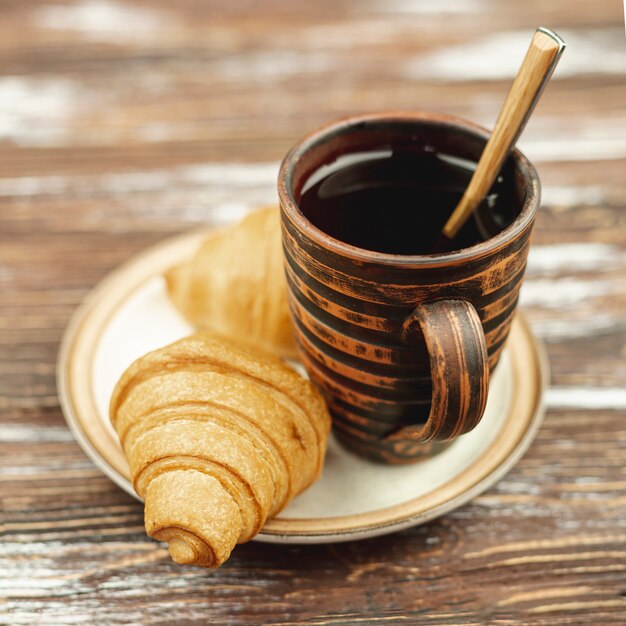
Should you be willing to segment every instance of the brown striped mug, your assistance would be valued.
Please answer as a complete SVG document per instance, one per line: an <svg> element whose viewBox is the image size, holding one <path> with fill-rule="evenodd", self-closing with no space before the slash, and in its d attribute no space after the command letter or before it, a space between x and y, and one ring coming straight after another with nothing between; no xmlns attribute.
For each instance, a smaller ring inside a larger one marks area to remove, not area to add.
<svg viewBox="0 0 626 626"><path fill-rule="evenodd" d="M507 163L512 189L508 201L515 216L511 224L484 241L448 253L413 255L378 252L350 245L320 230L300 211L299 202L308 179L323 166L334 163L342 155L407 144L476 163L488 139L487 131L471 123L448 115L397 112L359 116L337 121L307 136L288 153L281 166L278 183L285 264L291 308L300 355L311 379L321 387L330 406L336 437L350 449L372 459L390 463L408 463L434 452L446 442L472 430L479 423L485 408L490 377L505 344L515 312L529 246L529 239L539 203L540 187L536 170L518 150L513 151Z"/></svg>

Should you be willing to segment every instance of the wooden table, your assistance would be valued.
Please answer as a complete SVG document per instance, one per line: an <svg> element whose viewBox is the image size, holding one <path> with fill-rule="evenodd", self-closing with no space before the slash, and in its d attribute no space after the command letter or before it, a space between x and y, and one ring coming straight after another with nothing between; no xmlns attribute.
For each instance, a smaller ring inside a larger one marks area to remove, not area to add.
<svg viewBox="0 0 626 626"><path fill-rule="evenodd" d="M621 4L615 0L531 0L503 3L496 0L340 0L252 2L88 0L65 2L3 0L0 4L0 464L3 533L0 550L0 624L429 624L625 624L626 612L626 52ZM537 164L545 188L523 300L535 332L546 342L552 370L547 419L529 453L499 484L466 506L426 526L374 540L323 546L243 545L219 572L173 565L163 547L144 536L141 506L104 477L85 456L64 424L55 389L55 361L61 335L74 309L101 277L132 254L172 234L204 224L230 221L256 204L274 201L277 164L294 140L329 119L356 112L400 108L449 112L491 125L533 30L539 24L554 27L571 45L525 133L521 146Z"/></svg>

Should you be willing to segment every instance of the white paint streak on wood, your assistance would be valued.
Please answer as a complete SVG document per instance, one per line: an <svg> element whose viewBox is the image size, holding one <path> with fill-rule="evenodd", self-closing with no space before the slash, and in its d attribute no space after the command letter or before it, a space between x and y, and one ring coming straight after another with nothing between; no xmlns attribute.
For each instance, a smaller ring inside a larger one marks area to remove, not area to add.
<svg viewBox="0 0 626 626"><path fill-rule="evenodd" d="M530 495L528 494L541 495L542 491L541 485L536 484L530 485L526 483L510 481L505 478L498 483L499 489L509 494L517 494L515 493Z"/></svg>
<svg viewBox="0 0 626 626"><path fill-rule="evenodd" d="M621 112L617 114L607 114L601 117L588 116L584 118L545 116L536 115L530 121L517 145L524 154L534 162L568 162L606 160L612 160L626 158L626 118ZM493 110L476 113L471 117L475 122L487 128L492 128L497 116L497 107L493 106Z"/></svg>
<svg viewBox="0 0 626 626"><path fill-rule="evenodd" d="M528 260L527 273L528 277L547 276L553 276L564 272L571 273L586 271L611 270L626 265L626 254L617 247L612 245L601 243L579 243L556 244L531 247Z"/></svg>
<svg viewBox="0 0 626 626"><path fill-rule="evenodd" d="M479 13L485 9L485 3L481 0L438 0L434 2L431 0L378 0L370 5L370 10L379 13L383 13L407 15L462 15Z"/></svg>
<svg viewBox="0 0 626 626"><path fill-rule="evenodd" d="M82 104L86 95L77 82L64 78L42 78L15 76L0 77L0 139L9 140L21 146L44 146L55 145L63 141L68 136L68 125L73 115Z"/></svg>
<svg viewBox="0 0 626 626"><path fill-rule="evenodd" d="M179 141L188 140L193 141L198 135L197 127L191 123L178 121L174 123L160 122L147 122L139 124L133 128L131 132L138 141L150 143L157 143L171 141Z"/></svg>
<svg viewBox="0 0 626 626"><path fill-rule="evenodd" d="M175 214L177 221L203 225L209 218L212 224L227 224L240 218L255 207L277 203L276 183L279 163L266 163L202 163L155 170L78 175L69 177L59 176L25 177L0 179L0 197L32 197L61 196L90 199L105 197L124 204L125 210L144 221L144 226L161 224L165 218ZM103 227L110 231L127 230L129 224L117 223L108 210L97 204L82 216L83 222L90 227Z"/></svg>
<svg viewBox="0 0 626 626"><path fill-rule="evenodd" d="M462 559L471 559L488 557L499 554L504 554L514 552L529 553L533 551L539 551L543 552L552 549L557 549L574 547L578 548L582 546L601 546L626 543L626 534L613 532L609 533L596 535L578 535L558 537L503 543L485 548L479 551L469 552L464 555Z"/></svg>
<svg viewBox="0 0 626 626"><path fill-rule="evenodd" d="M287 29L276 33L273 40L283 52L288 51L292 54L296 50L311 52L330 49L345 50L383 44L394 44L400 39L419 37L425 31L439 28L442 20L450 20L458 17L458 23L462 23L468 15L477 16L484 10L484 0L440 0L436 2L429 0L373 0L360 8L359 12L355 12L347 19L336 22L302 25L292 30ZM421 20L405 19L405 16L421 16ZM310 59L305 62L310 65Z"/></svg>
<svg viewBox="0 0 626 626"><path fill-rule="evenodd" d="M523 153L534 162L567 162L622 159L626 157L626 117L622 116L608 115L603 118L589 116L583 120L567 119L569 118L557 119L553 117L538 117L532 120L518 144ZM493 122L486 125L492 126ZM626 57L624 63L626 68Z"/></svg>
<svg viewBox="0 0 626 626"><path fill-rule="evenodd" d="M78 3L67 5L61 4L41 7L32 13L33 24L41 28L72 32L86 39L114 43L137 43L152 39L158 40L166 28L171 28L173 16L129 4L107 0L84 0Z"/></svg>
<svg viewBox="0 0 626 626"><path fill-rule="evenodd" d="M277 80L305 74L313 74L331 71L338 66L336 57L328 52L317 50L299 51L293 50L274 50L236 55L226 55L215 60L212 66L215 72L230 80L251 82L250 81L265 83L269 80Z"/></svg>
<svg viewBox="0 0 626 626"><path fill-rule="evenodd" d="M18 555L37 557L44 556L54 562L59 562L61 557L88 551L93 554L124 552L130 550L134 553L144 551L151 551L155 548L153 543L148 543L142 539L135 541L124 538L124 540L117 541L113 540L109 541L105 544L98 544L94 545L92 541L75 541L70 544L62 540L39 541L33 540L26 542L6 542L0 543L0 558L9 560ZM131 513L136 512L141 505L133 501L133 504L123 508L119 506L111 506L112 512L118 511ZM89 506L88 511L93 512L102 512L101 508Z"/></svg>
<svg viewBox="0 0 626 626"><path fill-rule="evenodd" d="M493 80L509 79L514 77L529 44L530 38L529 29L493 33L489 33L468 43L445 47L409 60L404 68L406 77L413 79L431 78L452 81ZM555 73L555 79L592 74L619 75L626 75L626 48L623 44L624 35L622 29L605 29L599 30L570 31L566 29L559 32L569 45Z"/></svg>
<svg viewBox="0 0 626 626"><path fill-rule="evenodd" d="M210 182L218 182L236 184L265 184L269 182L275 183L278 175L279 162L266 162L264 163L227 163L223 164L215 163L198 164L183 166L180 171L186 180L203 184Z"/></svg>
<svg viewBox="0 0 626 626"><path fill-rule="evenodd" d="M567 611L571 612L580 613L587 610L594 611L598 611L603 608L617 608L622 607L626 610L626 598L619 598L621 599L600 600L583 601L567 603L563 603L539 606L528 609L528 613L541 614L555 612L562 613ZM619 557L619 553L615 555L610 555L611 557L615 556Z"/></svg>
<svg viewBox="0 0 626 626"><path fill-rule="evenodd" d="M70 176L49 176L6 178L0 180L0 197L76 194L85 195L98 193L115 194L137 193L167 190L174 185L187 186L217 186L243 188L275 185L277 180L279 164L275 162L251 163L229 163L209 162L177 166L173 168Z"/></svg>
<svg viewBox="0 0 626 626"><path fill-rule="evenodd" d="M36 467L14 466L16 467L0 467L0 479L6 482L20 482L24 484L33 481L41 481L42 474L46 474L53 478L58 479L99 477L101 474L94 467L93 463L85 457L75 462L65 461L53 462L42 462ZM44 441L39 443L48 443Z"/></svg>
<svg viewBox="0 0 626 626"><path fill-rule="evenodd" d="M70 442L74 439L70 431L64 427L58 427L38 425L18 424L0 424L0 442L9 443Z"/></svg>
<svg viewBox="0 0 626 626"><path fill-rule="evenodd" d="M555 598L577 596L585 594L593 594L602 593L601 591L595 590L591 587L587 586L579 586L571 587L563 587L543 588L528 592L515 593L497 603L498 606L505 606L516 605L521 603L542 601L548 598Z"/></svg>
<svg viewBox="0 0 626 626"><path fill-rule="evenodd" d="M32 626L36 624L48 626L68 626L101 623L106 609L106 602L102 603L97 600L88 602L85 600L79 604L72 605L65 602L60 598L53 601L36 602L23 600L7 602L6 609L11 612L11 626ZM104 618L109 626L132 624L145 624L145 614L139 611L124 609L122 616L112 618L108 615ZM132 581L138 585L138 581Z"/></svg>
<svg viewBox="0 0 626 626"><path fill-rule="evenodd" d="M91 588L87 585L83 585L73 582L71 585L59 575L57 570L45 568L31 568L35 571L31 571L29 567L27 571L28 576L19 576L19 568L11 568L7 566L6 574L10 580L10 588L11 594L23 598L28 598L47 597L55 590L70 587L73 593L87 593ZM37 580L37 586L33 585L31 575Z"/></svg>
<svg viewBox="0 0 626 626"><path fill-rule="evenodd" d="M626 320L609 313L598 313L589 317L589 308L591 300L611 296L623 297L626 293L626 276L605 275L610 271L626 269L626 253L616 246L599 243L571 243L532 247L529 256L527 277L522 287L520 301L522 305L542 309L552 309L560 312L559 316L547 319L535 318L532 325L539 334L552 339L581 336L587 333L596 334L604 329L616 328L626 324ZM587 272L593 276L585 280L574 275Z"/></svg>
<svg viewBox="0 0 626 626"><path fill-rule="evenodd" d="M566 387L556 386L548 389L545 398L546 403L549 408L563 408L597 410L626 410L626 389L622 388L582 387Z"/></svg>
<svg viewBox="0 0 626 626"><path fill-rule="evenodd" d="M587 310L572 318L565 319L562 315L547 319L532 318L532 328L537 336L549 342L561 342L571 339L589 338L621 332L626 328L626 320L623 314L600 313L596 312L591 316Z"/></svg>
<svg viewBox="0 0 626 626"><path fill-rule="evenodd" d="M604 296L616 292L621 287L623 292L626 293L626 280L620 285L611 281L583 280L572 278L555 279L526 280L522 287L520 298L520 305L540 308L561 310L565 307L587 302L592 298Z"/></svg>
<svg viewBox="0 0 626 626"><path fill-rule="evenodd" d="M603 204L607 199L606 192L602 187L596 186L573 186L554 186L543 188L541 194L542 205L551 207L570 208L580 206L593 206Z"/></svg>

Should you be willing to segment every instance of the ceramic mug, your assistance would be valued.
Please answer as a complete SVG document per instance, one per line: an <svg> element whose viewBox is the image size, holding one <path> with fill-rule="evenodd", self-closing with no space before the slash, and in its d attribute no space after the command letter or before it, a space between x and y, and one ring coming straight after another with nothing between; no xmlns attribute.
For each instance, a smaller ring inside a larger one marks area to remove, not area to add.
<svg viewBox="0 0 626 626"><path fill-rule="evenodd" d="M309 177L322 166L333 163L339 156L409 141L445 154L477 162L488 138L487 131L467 121L444 115L399 112L367 115L337 121L307 136L288 153L281 165L278 182L285 263L291 308L301 358L312 380L322 388L333 416L334 434L349 448L372 459L390 463L409 463L435 451L439 442L449 441L473 429L481 419L486 403L490 375L502 353L515 313L529 246L529 239L539 204L540 186L536 170L518 150L513 151L507 164L512 178L515 219L508 227L476 245L444 254L418 255L389 254L358 248L331 237L312 224L298 208L299 197Z"/></svg>

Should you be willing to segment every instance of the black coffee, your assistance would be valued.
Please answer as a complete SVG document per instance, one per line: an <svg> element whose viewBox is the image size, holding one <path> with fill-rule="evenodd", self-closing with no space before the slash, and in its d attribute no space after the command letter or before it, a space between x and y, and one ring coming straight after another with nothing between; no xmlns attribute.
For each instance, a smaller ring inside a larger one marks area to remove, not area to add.
<svg viewBox="0 0 626 626"><path fill-rule="evenodd" d="M369 250L395 254L422 254L459 249L473 245L494 235L515 219L514 203L512 199L512 177L506 166L485 200L450 244L440 237L441 230L460 199L473 173L474 163L432 152L415 152L384 149L376 151L342 156L334 163L323 167L313 174L305 184L299 202L300 210L314 225L333 237L349 244Z"/></svg>

